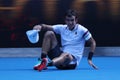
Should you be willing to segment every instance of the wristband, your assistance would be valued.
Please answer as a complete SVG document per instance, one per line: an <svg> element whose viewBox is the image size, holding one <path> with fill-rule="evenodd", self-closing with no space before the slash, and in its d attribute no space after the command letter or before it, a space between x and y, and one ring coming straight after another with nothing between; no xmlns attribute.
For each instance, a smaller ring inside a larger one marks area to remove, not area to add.
<svg viewBox="0 0 120 80"><path fill-rule="evenodd" d="M92 60L93 55L94 53L93 52L89 52L88 59L88 60Z"/></svg>

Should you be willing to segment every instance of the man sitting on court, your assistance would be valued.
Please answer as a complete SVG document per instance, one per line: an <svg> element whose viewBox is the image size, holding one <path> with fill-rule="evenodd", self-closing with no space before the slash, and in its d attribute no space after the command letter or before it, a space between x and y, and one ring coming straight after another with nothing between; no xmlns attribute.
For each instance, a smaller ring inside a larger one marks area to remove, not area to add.
<svg viewBox="0 0 120 80"><path fill-rule="evenodd" d="M34 69L40 71L44 69L46 69L47 66L55 66L59 69L74 69L78 66L83 55L84 48L85 46L85 42L88 42L90 46L90 50L88 56L88 62L94 69L98 69L97 68L92 62L92 56L93 56L96 45L96 43L91 34L86 28L76 22L78 21L77 12L74 10L68 10L65 16L65 23L67 24L49 25L45 24L37 25L36 25L32 28L35 30L39 30L39 31L43 30L47 30L47 31L44 36L42 47L42 51L40 59L42 59L42 62L34 66ZM59 34L61 37L61 48L59 45L55 34ZM51 60L51 62L47 64L47 55Z"/></svg>

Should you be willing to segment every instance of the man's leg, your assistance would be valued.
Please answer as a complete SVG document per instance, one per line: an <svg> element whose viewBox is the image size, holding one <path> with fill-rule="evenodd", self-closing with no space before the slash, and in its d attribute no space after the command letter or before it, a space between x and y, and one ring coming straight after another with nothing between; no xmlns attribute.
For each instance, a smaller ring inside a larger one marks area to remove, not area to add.
<svg viewBox="0 0 120 80"><path fill-rule="evenodd" d="M46 33L43 40L42 50L42 54L45 54L46 56L50 50L54 49L57 45L58 44L57 39L54 33L55 32L49 31L47 32ZM72 55L67 53L62 53L61 55L56 57L57 58L52 59L53 65L57 66L62 65L66 65L70 63L73 59ZM42 56L41 54L41 58L45 58L44 55ZM54 54L57 54L55 53L50 53L53 54L54 57ZM58 52L58 54L59 54L59 53ZM49 53L49 55L50 55L50 54Z"/></svg>
<svg viewBox="0 0 120 80"><path fill-rule="evenodd" d="M52 60L54 64L56 67L59 66L66 66L73 60L73 56L70 54L66 53L62 53L59 57L57 57Z"/></svg>
<svg viewBox="0 0 120 80"><path fill-rule="evenodd" d="M53 66L53 65L57 67L59 69L75 69L77 64L78 63L70 64L71 60L72 62L74 58L75 59L71 54L66 53L62 53L60 56L56 57L53 59L51 60L53 61L49 63L48 66Z"/></svg>
<svg viewBox="0 0 120 80"><path fill-rule="evenodd" d="M55 35L54 32L50 31L47 31L45 35L44 36L42 47L42 51L41 58L44 58L44 55L47 55L50 50L54 48L55 48L58 43Z"/></svg>
<svg viewBox="0 0 120 80"><path fill-rule="evenodd" d="M34 67L35 70L39 70L40 71L45 68L46 68L47 60L46 56L47 56L48 51L55 47L57 44L57 40L55 35L54 32L50 31L47 31L44 36L42 47L42 50L40 59L42 59L42 60L41 64L39 64L35 66Z"/></svg>

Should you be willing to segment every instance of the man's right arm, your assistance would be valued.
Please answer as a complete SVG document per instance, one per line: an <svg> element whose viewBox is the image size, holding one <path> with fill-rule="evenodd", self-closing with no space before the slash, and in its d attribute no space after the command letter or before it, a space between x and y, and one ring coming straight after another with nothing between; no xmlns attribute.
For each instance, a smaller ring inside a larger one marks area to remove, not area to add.
<svg viewBox="0 0 120 80"><path fill-rule="evenodd" d="M52 25L40 24L42 25L36 25L32 28L35 30L37 30L41 31L42 30L43 31L48 30L49 31L53 31L53 29Z"/></svg>

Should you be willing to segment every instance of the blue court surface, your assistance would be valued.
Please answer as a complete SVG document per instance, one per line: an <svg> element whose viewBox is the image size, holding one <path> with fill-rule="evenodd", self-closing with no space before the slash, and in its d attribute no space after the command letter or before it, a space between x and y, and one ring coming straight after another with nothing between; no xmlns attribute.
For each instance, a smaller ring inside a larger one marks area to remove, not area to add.
<svg viewBox="0 0 120 80"><path fill-rule="evenodd" d="M54 67L48 67L48 69L40 72L33 70L34 63L35 65L37 61L37 58L35 57L30 58L28 57L23 57L19 58L15 57L16 58L12 58L8 57L10 58L0 58L0 80L120 80L120 57L94 57L93 60L94 64L96 64L99 68L99 70L95 70L88 65L86 57L83 57L83 58L79 66L76 70L59 70Z"/></svg>

